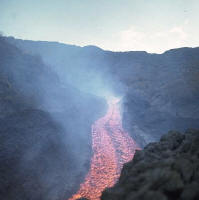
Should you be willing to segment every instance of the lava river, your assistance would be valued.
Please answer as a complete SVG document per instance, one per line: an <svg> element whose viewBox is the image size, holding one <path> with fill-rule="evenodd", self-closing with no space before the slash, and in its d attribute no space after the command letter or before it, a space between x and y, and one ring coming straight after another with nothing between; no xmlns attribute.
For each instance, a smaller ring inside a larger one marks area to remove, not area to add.
<svg viewBox="0 0 199 200"><path fill-rule="evenodd" d="M135 151L138 147L131 137L123 130L122 125L120 112L119 105L116 101L109 102L109 107L108 111L106 115L95 122L92 127L92 144L93 156L92 156L90 169L88 173L85 178L84 182L80 185L80 189L68 200L75 200L82 197L86 198L90 200L99 200L102 192L106 187L111 187L118 180L123 164L129 161L133 158Z"/></svg>

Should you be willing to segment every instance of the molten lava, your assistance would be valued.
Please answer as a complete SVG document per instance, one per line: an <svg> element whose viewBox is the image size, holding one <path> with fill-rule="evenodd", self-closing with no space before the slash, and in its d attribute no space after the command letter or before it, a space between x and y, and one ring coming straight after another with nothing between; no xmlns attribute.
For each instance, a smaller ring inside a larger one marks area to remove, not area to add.
<svg viewBox="0 0 199 200"><path fill-rule="evenodd" d="M68 200L75 200L82 197L86 198L90 200L99 200L102 192L105 188L113 186L118 179L120 175L121 169L124 163L128 162L133 158L135 151L138 147L130 136L122 129L122 125L120 111L118 103L115 101L113 102L109 102L109 107L108 111L106 115L95 122L92 127L92 141L93 157L92 155L90 170L86 176L85 181L80 185L80 189Z"/></svg>

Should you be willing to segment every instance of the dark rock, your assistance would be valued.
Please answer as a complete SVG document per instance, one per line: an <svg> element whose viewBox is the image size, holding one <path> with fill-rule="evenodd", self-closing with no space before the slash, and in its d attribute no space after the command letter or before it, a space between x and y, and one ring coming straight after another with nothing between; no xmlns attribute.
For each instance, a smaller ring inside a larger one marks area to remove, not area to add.
<svg viewBox="0 0 199 200"><path fill-rule="evenodd" d="M106 189L103 193L101 199L106 200L114 199L117 200L154 200L158 199L169 200L173 200L177 199L182 200L186 200L199 199L199 172L198 174L199 164L198 152L199 148L198 141L199 132L196 130L186 131L186 134L182 134L178 132L172 131L162 137L159 142L149 144L142 150L136 152L133 160L125 164L122 170L119 182L114 187Z"/></svg>
<svg viewBox="0 0 199 200"><path fill-rule="evenodd" d="M199 199L199 195L198 184L199 183L193 182L190 184L186 185L181 195L181 199L184 200L190 200Z"/></svg>
<svg viewBox="0 0 199 200"><path fill-rule="evenodd" d="M129 195L126 199L129 200L167 200L166 194L165 196L163 193L162 193L158 191L141 191L137 194L133 194L135 193Z"/></svg>
<svg viewBox="0 0 199 200"><path fill-rule="evenodd" d="M181 175L183 179L185 182L189 182L191 179L193 175L194 171L194 167L190 161L187 159L182 157L177 159L176 158L173 168L178 171Z"/></svg>

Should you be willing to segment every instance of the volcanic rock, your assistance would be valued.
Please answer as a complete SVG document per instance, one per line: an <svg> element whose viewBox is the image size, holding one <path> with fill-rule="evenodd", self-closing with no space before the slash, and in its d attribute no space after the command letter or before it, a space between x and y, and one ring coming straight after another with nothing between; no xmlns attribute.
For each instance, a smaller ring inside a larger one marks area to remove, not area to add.
<svg viewBox="0 0 199 200"><path fill-rule="evenodd" d="M147 199L154 200L158 199L165 200L172 200L176 199L185 200L192 200L199 199L199 175L198 171L199 167L199 130L188 130L183 134L175 131L171 131L167 134L162 136L159 142L149 144L142 150L136 152L133 160L125 164L122 170L120 178L114 187L106 189L103 193L101 199L104 200L149 200Z"/></svg>

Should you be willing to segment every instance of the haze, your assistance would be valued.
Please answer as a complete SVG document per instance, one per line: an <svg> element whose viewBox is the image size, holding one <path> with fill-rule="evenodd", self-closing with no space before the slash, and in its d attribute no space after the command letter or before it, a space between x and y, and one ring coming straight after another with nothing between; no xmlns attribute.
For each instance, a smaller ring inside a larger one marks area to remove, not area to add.
<svg viewBox="0 0 199 200"><path fill-rule="evenodd" d="M53 0L0 0L0 29L3 35L16 37L16 38L36 40L57 41L69 44L73 44L81 46L90 45L96 45L106 50L119 51L143 50L155 53L160 53L173 48L186 47L196 47L199 43L199 22L197 16L199 5L198 0L167 0L163 1L155 0L101 0L60 0L56 2Z"/></svg>

